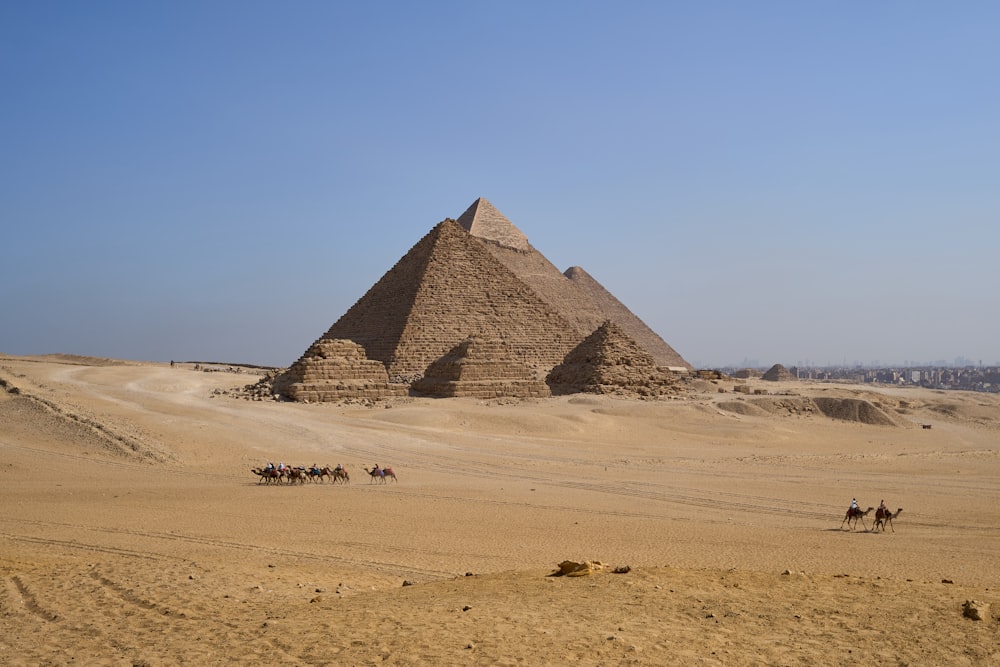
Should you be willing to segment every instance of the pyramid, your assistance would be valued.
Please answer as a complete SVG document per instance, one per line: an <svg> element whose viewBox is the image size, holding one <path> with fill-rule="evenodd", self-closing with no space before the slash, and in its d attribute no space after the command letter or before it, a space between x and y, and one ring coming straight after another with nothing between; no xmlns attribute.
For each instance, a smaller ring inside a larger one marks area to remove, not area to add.
<svg viewBox="0 0 1000 667"><path fill-rule="evenodd" d="M528 242L527 237L487 200L481 196L458 219L460 226L472 235L485 241L486 249L575 327L582 338L595 330L606 320L613 320L653 355L659 365L690 370L691 366L660 337L592 277L579 267L573 267L564 274Z"/></svg>
<svg viewBox="0 0 1000 667"><path fill-rule="evenodd" d="M273 383L271 391L297 401L310 402L330 402L353 398L367 398L376 400L394 396L406 396L409 388L402 384L391 385L384 365L377 361L367 359L361 346L349 340L337 340L321 339L310 346L306 353Z"/></svg>
<svg viewBox="0 0 1000 667"><path fill-rule="evenodd" d="M647 396L653 396L672 392L675 385L673 374L657 365L651 354L634 341L618 324L608 320L570 352L562 363L553 368L546 380L554 394L563 394L579 392L594 393L632 393Z"/></svg>
<svg viewBox="0 0 1000 667"><path fill-rule="evenodd" d="M488 252L481 241L469 234L454 220L447 219L434 227L320 338L351 340L363 347L367 358L383 362L392 381L410 381L423 375L430 364L446 354L457 344L472 335L505 341L513 361L544 373L561 361L563 357L582 337L567 321Z"/></svg>
<svg viewBox="0 0 1000 667"><path fill-rule="evenodd" d="M771 367L768 371L763 374L762 379L769 381L782 381L793 380L797 379L780 363Z"/></svg>
<svg viewBox="0 0 1000 667"><path fill-rule="evenodd" d="M472 336L466 339L441 358L430 364L424 377L413 383L414 393L438 397L464 397L487 398L512 397L541 397L550 395L548 387L543 381L536 379L532 370L525 365L510 361L512 356L506 344L499 339L487 339Z"/></svg>

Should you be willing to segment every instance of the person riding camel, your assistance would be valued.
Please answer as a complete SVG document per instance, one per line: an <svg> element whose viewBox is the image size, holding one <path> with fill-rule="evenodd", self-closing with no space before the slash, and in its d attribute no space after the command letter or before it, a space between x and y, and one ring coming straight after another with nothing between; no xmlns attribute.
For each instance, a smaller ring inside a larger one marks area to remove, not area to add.
<svg viewBox="0 0 1000 667"><path fill-rule="evenodd" d="M859 511L859 507L857 503L856 498L851 500L851 504L849 509L851 512L855 512Z"/></svg>
<svg viewBox="0 0 1000 667"><path fill-rule="evenodd" d="M343 468L341 464L339 462L334 469L335 472L339 472L343 470Z"/></svg>
<svg viewBox="0 0 1000 667"><path fill-rule="evenodd" d="M888 514L888 510L885 504L884 500L882 500L878 508L877 515L885 516Z"/></svg>

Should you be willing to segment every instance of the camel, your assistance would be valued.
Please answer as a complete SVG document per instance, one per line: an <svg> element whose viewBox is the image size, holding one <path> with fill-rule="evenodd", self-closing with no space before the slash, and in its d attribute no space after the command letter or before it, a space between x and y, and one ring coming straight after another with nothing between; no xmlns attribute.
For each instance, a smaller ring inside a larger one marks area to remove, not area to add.
<svg viewBox="0 0 1000 667"><path fill-rule="evenodd" d="M856 522L860 519L866 532L868 530L863 518L875 509L874 507L870 507L863 511L859 508L852 508L854 507L848 509L843 522L842 523L841 528L843 528L845 521L850 528L851 526L851 522L854 521L854 526L852 530L856 528Z"/></svg>
<svg viewBox="0 0 1000 667"><path fill-rule="evenodd" d="M326 476L331 474L329 467L320 468L314 465L314 466L305 471L310 482L322 482Z"/></svg>
<svg viewBox="0 0 1000 667"><path fill-rule="evenodd" d="M873 530L877 530L881 526L883 533L887 522L893 533L894 529L892 523L893 518L897 517L903 510L903 508L899 508L895 513L879 508L876 513L875 522L873 526Z"/></svg>
<svg viewBox="0 0 1000 667"><path fill-rule="evenodd" d="M252 473L260 477L258 484L262 482L267 484L276 483L281 483L282 479L279 471L273 468L252 468Z"/></svg>
<svg viewBox="0 0 1000 667"><path fill-rule="evenodd" d="M394 482L398 481L396 476L391 467L379 468L377 464L372 470L364 468L371 478L371 482L378 481L383 484L387 477L391 477Z"/></svg>
<svg viewBox="0 0 1000 667"><path fill-rule="evenodd" d="M329 478L332 483L343 482L349 482L349 476L346 470L341 467L339 468L332 468L328 465L322 468L319 472L314 474L319 477L321 482L325 478Z"/></svg>
<svg viewBox="0 0 1000 667"><path fill-rule="evenodd" d="M292 468L287 466L284 471L285 478L286 476L290 484L296 484L294 483L304 484L308 478L306 470L301 467Z"/></svg>

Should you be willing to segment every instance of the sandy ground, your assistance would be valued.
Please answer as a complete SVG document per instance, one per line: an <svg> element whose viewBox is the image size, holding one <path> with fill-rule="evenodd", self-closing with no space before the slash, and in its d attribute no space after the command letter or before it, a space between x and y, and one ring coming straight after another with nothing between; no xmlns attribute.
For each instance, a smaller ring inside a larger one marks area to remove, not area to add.
<svg viewBox="0 0 1000 667"><path fill-rule="evenodd" d="M196 370L191 366L71 358L0 356L0 663L11 665L329 664L334 665L1000 665L1000 395L756 380L762 396L734 394L732 383L697 382L681 398L655 401L585 396L526 401L398 399L375 407L245 401L223 393L257 380L250 369ZM343 464L352 476L349 484L263 485L249 470L270 461L306 466ZM804 397L859 399L890 421L875 425L868 412L838 420L801 407ZM904 510L888 530L873 531L874 511L854 530L841 524L853 496L865 507L885 504ZM603 562L608 569L583 577L550 577L563 560ZM398 482L373 483L363 469L375 463L394 468ZM963 603L987 603L980 622L963 616Z"/></svg>

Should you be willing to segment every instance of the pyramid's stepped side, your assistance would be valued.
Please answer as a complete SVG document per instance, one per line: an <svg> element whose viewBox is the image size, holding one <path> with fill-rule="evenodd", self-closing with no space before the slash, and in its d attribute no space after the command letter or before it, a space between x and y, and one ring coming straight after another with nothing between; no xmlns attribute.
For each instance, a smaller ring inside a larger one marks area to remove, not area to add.
<svg viewBox="0 0 1000 667"><path fill-rule="evenodd" d="M529 246L529 250L523 251L503 246L488 240L483 240L487 250L564 317L583 337L594 331L608 317L597 305L590 296L579 289L546 258L534 248Z"/></svg>
<svg viewBox="0 0 1000 667"><path fill-rule="evenodd" d="M422 239L329 329L323 338L352 340L364 347L367 357L385 363L390 377L423 375L428 366L471 334L505 341L514 362L536 369L542 376L562 359L583 337L578 331L485 249L483 243L468 234L454 220L445 220L437 225Z"/></svg>
<svg viewBox="0 0 1000 667"><path fill-rule="evenodd" d="M638 317L584 270L579 267L572 267L566 271L565 276L582 291L588 294L605 315L609 319L619 325L627 334L652 355L657 364L668 367L694 369L688 362Z"/></svg>
<svg viewBox="0 0 1000 667"><path fill-rule="evenodd" d="M541 253L530 244L526 236L485 198L480 197L457 219L458 224L471 235L481 240L489 252L549 304L580 332L581 339L593 332L607 317L589 296L581 291L570 281Z"/></svg>
<svg viewBox="0 0 1000 667"><path fill-rule="evenodd" d="M385 366L380 362L367 359L361 346L351 341L322 339L317 341L284 373L274 380L272 392L303 402L327 402L358 398L380 399L395 396L404 396L408 394L408 386L390 384Z"/></svg>
<svg viewBox="0 0 1000 667"><path fill-rule="evenodd" d="M534 377L533 371L526 366L511 361L510 349L500 340L470 337L430 365L424 377L414 383L413 390L419 394L438 397L464 397L487 398L516 397L521 398L550 396L549 388L544 382Z"/></svg>

